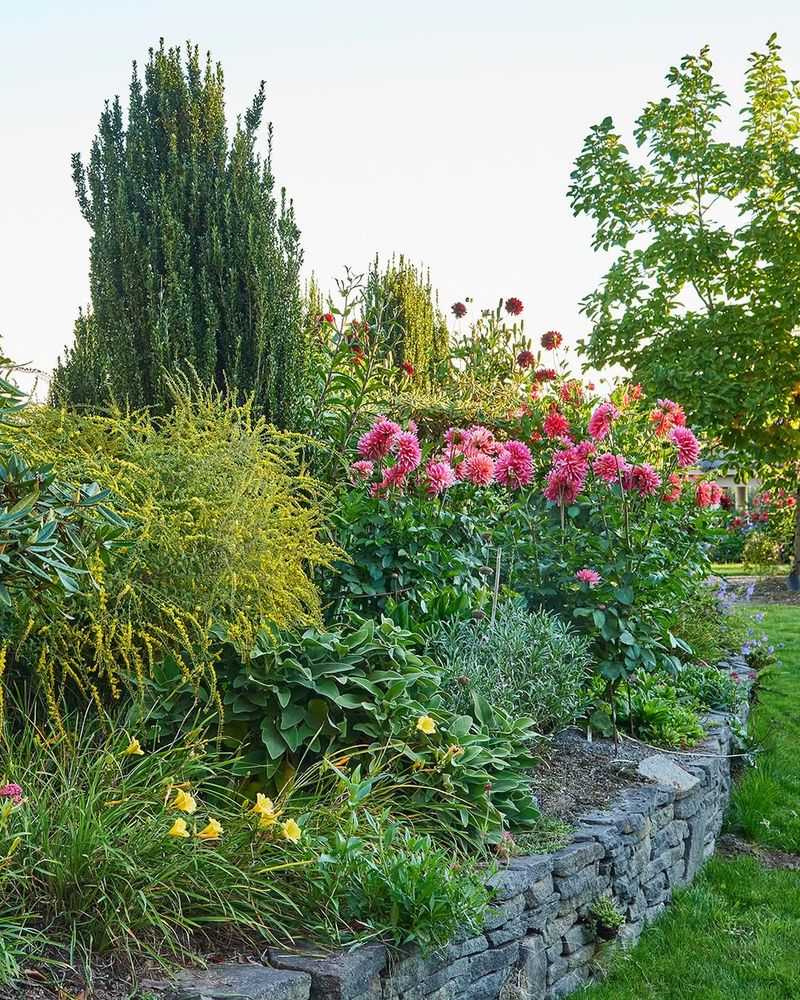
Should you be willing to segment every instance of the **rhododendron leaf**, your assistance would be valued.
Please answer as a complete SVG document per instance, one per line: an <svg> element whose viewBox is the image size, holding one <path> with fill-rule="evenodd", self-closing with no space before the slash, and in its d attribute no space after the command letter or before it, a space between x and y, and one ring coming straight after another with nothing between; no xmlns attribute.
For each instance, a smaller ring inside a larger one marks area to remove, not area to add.
<svg viewBox="0 0 800 1000"><path fill-rule="evenodd" d="M605 622L606 617L603 611L597 609L592 612L592 617L597 628L602 628Z"/></svg>

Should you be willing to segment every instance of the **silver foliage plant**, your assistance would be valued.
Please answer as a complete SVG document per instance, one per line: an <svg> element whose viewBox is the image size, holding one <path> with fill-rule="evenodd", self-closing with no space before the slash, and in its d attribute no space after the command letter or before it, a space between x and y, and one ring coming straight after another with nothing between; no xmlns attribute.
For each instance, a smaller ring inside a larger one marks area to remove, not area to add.
<svg viewBox="0 0 800 1000"><path fill-rule="evenodd" d="M473 693L514 715L531 717L540 732L557 730L577 719L585 704L588 673L591 659L586 641L561 619L546 611L531 611L512 600L498 605L494 623L489 618L443 623L441 630L430 640L430 651L442 664L444 673L442 687L454 710L466 714L473 713Z"/></svg>

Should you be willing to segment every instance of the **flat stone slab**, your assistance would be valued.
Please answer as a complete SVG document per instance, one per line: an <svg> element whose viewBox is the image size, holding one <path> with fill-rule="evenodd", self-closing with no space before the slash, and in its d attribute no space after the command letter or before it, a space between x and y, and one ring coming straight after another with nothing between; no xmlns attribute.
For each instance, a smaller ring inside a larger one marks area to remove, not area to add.
<svg viewBox="0 0 800 1000"><path fill-rule="evenodd" d="M207 969L185 970L177 975L166 991L167 1000L308 1000L311 986L311 977L304 972L278 970L255 964L235 964L231 963L213 966Z"/></svg>
<svg viewBox="0 0 800 1000"><path fill-rule="evenodd" d="M639 774L662 785L674 788L684 794L689 792L699 784L699 778L687 771L670 758L663 755L651 755L640 762L637 769Z"/></svg>

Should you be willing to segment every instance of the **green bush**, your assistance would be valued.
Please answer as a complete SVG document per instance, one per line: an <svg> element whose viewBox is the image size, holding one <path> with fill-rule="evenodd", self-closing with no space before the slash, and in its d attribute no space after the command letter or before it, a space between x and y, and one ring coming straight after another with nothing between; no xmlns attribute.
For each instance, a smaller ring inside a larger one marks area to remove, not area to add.
<svg viewBox="0 0 800 1000"><path fill-rule="evenodd" d="M739 652L746 636L746 622L735 609L722 610L716 591L703 582L692 589L684 602L678 606L670 626L672 634L685 645L686 649L678 648L680 659L715 665L731 653Z"/></svg>
<svg viewBox="0 0 800 1000"><path fill-rule="evenodd" d="M243 659L229 643L225 648L218 671L224 695L229 730L239 733L242 724L260 746L251 759L264 767L257 770L270 779L282 765L296 766L300 760L363 742L385 742L394 733L407 729L411 720L424 714L439 682L434 665L415 651L415 638L385 618L379 621L357 619L326 632L307 630L300 635L284 633L274 638L265 632L260 633L248 657Z"/></svg>
<svg viewBox="0 0 800 1000"><path fill-rule="evenodd" d="M531 612L513 601L499 604L494 624L487 617L443 626L431 644L432 651L444 664L443 686L449 703L456 712L468 712L472 704L471 692L477 692L486 700L511 714L530 717L540 731L562 728L580 715L584 706L587 671L590 664L587 641L556 616L547 612Z"/></svg>
<svg viewBox="0 0 800 1000"><path fill-rule="evenodd" d="M320 598L311 577L315 568L328 563L337 552L323 540L325 521L316 484L297 471L299 441L270 429L246 406L236 406L215 392L183 387L176 390L175 406L158 421L146 415L87 416L41 407L31 409L23 424L13 429L13 448L31 461L52 463L70 481L103 483L109 492L108 506L131 527L126 543L107 564L95 558L90 566L97 585L72 601L69 616L61 619L57 630L45 615L18 618L10 636L16 661L30 672L33 664L52 695L66 684L102 707L128 687L138 689L168 659L186 682L214 687L212 665L216 654L210 634L211 625L223 626L229 639L249 648L261 626L291 627L320 621Z"/></svg>
<svg viewBox="0 0 800 1000"><path fill-rule="evenodd" d="M337 574L328 579L328 593L332 609L352 608L361 615L391 611L393 617L400 607L415 621L429 621L438 616L430 612L443 592L452 591L477 599L487 587L493 561L489 530L492 517L492 496L468 498L462 503L445 506L412 496L385 501L370 497L363 488L341 491L338 507L333 515L337 543L349 558L335 563Z"/></svg>
<svg viewBox="0 0 800 1000"><path fill-rule="evenodd" d="M694 664L686 664L678 672L672 681L680 697L695 704L704 709L733 713L740 707L744 699L742 691L730 675L714 666Z"/></svg>

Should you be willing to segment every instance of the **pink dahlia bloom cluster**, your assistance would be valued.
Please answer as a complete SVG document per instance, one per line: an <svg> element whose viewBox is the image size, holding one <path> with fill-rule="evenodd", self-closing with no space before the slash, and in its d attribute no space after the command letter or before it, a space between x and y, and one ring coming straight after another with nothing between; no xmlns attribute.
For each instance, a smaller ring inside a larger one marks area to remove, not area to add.
<svg viewBox="0 0 800 1000"><path fill-rule="evenodd" d="M639 493L644 497L654 496L658 491L662 481L660 476L650 464L642 463L629 467L624 476L624 487Z"/></svg>
<svg viewBox="0 0 800 1000"><path fill-rule="evenodd" d="M596 570L589 568L582 568L575 573L575 577L579 582L587 584L590 588L598 585L602 579L601 575Z"/></svg>
<svg viewBox="0 0 800 1000"><path fill-rule="evenodd" d="M551 468L548 474L544 495L550 501L565 505L572 503L583 490L589 468L589 457L593 447L590 443L584 442L578 445L554 453Z"/></svg>
<svg viewBox="0 0 800 1000"><path fill-rule="evenodd" d="M719 506L722 494L721 488L716 483L707 481L702 481L697 484L695 499L696 505L701 508L711 508Z"/></svg>
<svg viewBox="0 0 800 1000"><path fill-rule="evenodd" d="M369 481L375 472L376 463L381 463L381 482L371 484L370 492L374 496L381 496L393 489L401 490L405 487L407 478L421 464L422 452L413 421L405 431L395 422L381 415L367 432L358 440L357 451L361 458L350 466L353 481ZM395 459L391 465L383 466L383 461L390 458Z"/></svg>
<svg viewBox="0 0 800 1000"><path fill-rule="evenodd" d="M8 799L14 804L18 804L22 801L23 795L23 789L19 784L13 783L8 783L0 787L0 799Z"/></svg>
<svg viewBox="0 0 800 1000"><path fill-rule="evenodd" d="M609 435L613 422L619 415L619 410L613 403L607 401L598 405L593 412L588 423L588 433L596 440L601 440Z"/></svg>
<svg viewBox="0 0 800 1000"><path fill-rule="evenodd" d="M631 467L624 456L608 453L604 453L597 456L592 465L593 470L596 476L610 485L618 484L621 480L624 485L624 477Z"/></svg>
<svg viewBox="0 0 800 1000"><path fill-rule="evenodd" d="M544 421L543 429L546 436L552 438L561 438L570 433L570 424L566 417L560 412L556 406L552 406Z"/></svg>
<svg viewBox="0 0 800 1000"><path fill-rule="evenodd" d="M528 485L533 475L533 462L530 450L525 444L519 441L513 440L505 443L497 458L495 465L495 480L502 485L510 489L516 489Z"/></svg>
<svg viewBox="0 0 800 1000"><path fill-rule="evenodd" d="M683 408L677 403L668 399L658 399L656 408L651 411L649 418L654 425L656 435L665 438L674 427L685 425L686 420Z"/></svg>
<svg viewBox="0 0 800 1000"><path fill-rule="evenodd" d="M692 431L687 427L680 425L672 428L669 434L669 439L675 446L677 450L677 462L680 467L691 467L697 462L700 452L700 445Z"/></svg>

